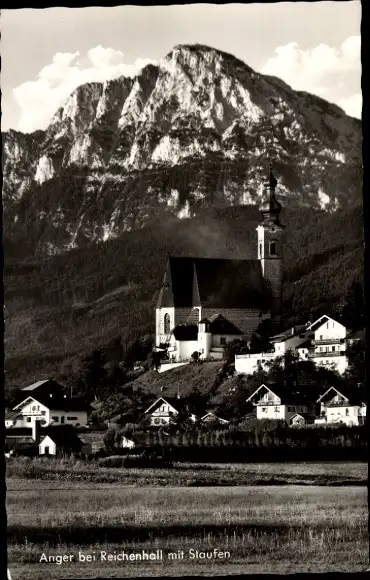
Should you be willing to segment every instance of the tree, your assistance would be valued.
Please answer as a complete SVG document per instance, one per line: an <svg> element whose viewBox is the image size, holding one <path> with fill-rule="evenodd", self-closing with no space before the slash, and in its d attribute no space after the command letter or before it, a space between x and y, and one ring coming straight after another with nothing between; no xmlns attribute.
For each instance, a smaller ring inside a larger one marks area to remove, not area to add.
<svg viewBox="0 0 370 580"><path fill-rule="evenodd" d="M104 436L103 440L105 449L109 453L113 451L115 446L116 434L115 430L113 429L108 429Z"/></svg>
<svg viewBox="0 0 370 580"><path fill-rule="evenodd" d="M198 362L200 357L200 353L198 351L194 351L191 356L191 357L196 364Z"/></svg>
<svg viewBox="0 0 370 580"><path fill-rule="evenodd" d="M365 383L366 368L365 353L365 347L366 349L365 341L358 341L352 345L347 348L348 366L346 370L344 375L345 379L348 383L352 385L356 385L359 383Z"/></svg>
<svg viewBox="0 0 370 580"><path fill-rule="evenodd" d="M252 335L250 343L250 353L255 353L270 352L273 348L270 342L270 337L273 331L273 327L271 321L267 319L261 322L254 333Z"/></svg>

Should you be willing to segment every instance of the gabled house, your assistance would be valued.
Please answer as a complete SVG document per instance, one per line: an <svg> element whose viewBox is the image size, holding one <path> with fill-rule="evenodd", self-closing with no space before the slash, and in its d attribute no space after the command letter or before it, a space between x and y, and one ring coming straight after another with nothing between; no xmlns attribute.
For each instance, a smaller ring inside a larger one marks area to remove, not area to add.
<svg viewBox="0 0 370 580"><path fill-rule="evenodd" d="M320 418L314 422L318 424L333 423L344 423L347 425L360 425L365 422L367 407L367 394L364 388L358 387L341 387L338 389L334 387L330 387L316 400L320 407Z"/></svg>
<svg viewBox="0 0 370 580"><path fill-rule="evenodd" d="M303 426L307 425L314 424L316 416L312 413L298 413L290 417L289 424L292 426Z"/></svg>
<svg viewBox="0 0 370 580"><path fill-rule="evenodd" d="M87 425L87 419L90 406L82 399L77 397L71 398L58 392L45 392L33 390L29 390L26 388L24 393L31 393L20 403L14 407L12 411L6 414L5 419L5 426L8 428L31 427L35 420L41 421L43 425L62 424L77 426L83 426Z"/></svg>
<svg viewBox="0 0 370 580"><path fill-rule="evenodd" d="M309 386L290 387L283 385L268 385L262 384L246 401L252 403L256 408L256 419L276 419L290 421L291 417L299 413L314 413L315 409L316 391Z"/></svg>
<svg viewBox="0 0 370 580"><path fill-rule="evenodd" d="M331 316L324 315L311 324L306 330L313 331L314 335L312 342L312 348L309 353L308 358L312 360L316 365L323 366L330 369L331 368L341 374L343 374L348 366L348 362L346 354L346 342L347 330L343 323L338 319Z"/></svg>
<svg viewBox="0 0 370 580"><path fill-rule="evenodd" d="M209 423L228 424L229 422L230 421L219 417L214 413L212 412L208 412L199 420L203 423Z"/></svg>
<svg viewBox="0 0 370 580"><path fill-rule="evenodd" d="M150 425L158 427L168 425L172 419L182 411L187 413L192 421L196 421L196 415L192 413L186 400L184 399L173 397L159 397L154 403L149 406L145 413L149 417Z"/></svg>
<svg viewBox="0 0 370 580"><path fill-rule="evenodd" d="M91 454L91 445L84 443L77 435L73 427L68 426L50 428L44 431L43 436L39 444L39 455L61 455L75 453Z"/></svg>

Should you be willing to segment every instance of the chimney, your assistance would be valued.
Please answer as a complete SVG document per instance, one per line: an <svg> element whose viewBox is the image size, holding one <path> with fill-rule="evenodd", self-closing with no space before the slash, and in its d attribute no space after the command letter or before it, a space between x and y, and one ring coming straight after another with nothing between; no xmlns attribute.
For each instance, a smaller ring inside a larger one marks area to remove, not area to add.
<svg viewBox="0 0 370 580"><path fill-rule="evenodd" d="M37 420L35 420L32 425L32 437L36 444L37 442L37 445L40 441L41 432L41 422Z"/></svg>

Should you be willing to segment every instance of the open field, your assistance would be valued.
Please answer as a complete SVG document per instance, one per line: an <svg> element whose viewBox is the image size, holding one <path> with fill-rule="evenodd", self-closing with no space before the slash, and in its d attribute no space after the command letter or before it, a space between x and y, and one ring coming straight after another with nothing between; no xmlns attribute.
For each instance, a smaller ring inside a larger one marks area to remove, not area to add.
<svg viewBox="0 0 370 580"><path fill-rule="evenodd" d="M98 486L70 483L67 487L56 482L38 482L30 488L30 481L8 480L7 500L9 556L9 567L13 573L13 579L22 578L37 580L48 576L50 580L68 578L118 577L239 574L246 573L340 572L363 571L368 568L367 487L284 486L160 488L107 485ZM131 554L162 550L163 560L110 562L101 561L101 551ZM220 559L192 559L189 550L212 551L216 548L231 556ZM62 564L39 562L42 553L49 555L70 554L74 560ZM85 555L95 553L95 561L82 563L78 561L78 551ZM184 550L184 559L170 560L168 553Z"/></svg>
<svg viewBox="0 0 370 580"><path fill-rule="evenodd" d="M270 485L366 485L368 476L368 465L363 462L338 462L264 463L226 464L207 464L175 463L172 469L113 468L103 467L94 462L88 462L68 460L56 460L40 458L13 458L7 461L8 489L19 479L38 479L38 487L41 481L60 481L64 485L70 482L81 482L101 485L105 483L110 484L165 486L237 486Z"/></svg>

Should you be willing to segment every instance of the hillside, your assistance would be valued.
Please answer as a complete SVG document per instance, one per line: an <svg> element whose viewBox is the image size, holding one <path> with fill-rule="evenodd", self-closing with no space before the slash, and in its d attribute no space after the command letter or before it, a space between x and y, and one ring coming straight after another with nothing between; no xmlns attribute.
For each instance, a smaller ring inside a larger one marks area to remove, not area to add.
<svg viewBox="0 0 370 580"><path fill-rule="evenodd" d="M260 74L233 56L206 46L178 45L157 66L149 65L134 79L121 78L103 83L91 83L78 87L54 116L47 130L27 134L11 131L3 134L3 217L5 242L21 255L47 256L117 238L124 232L135 231L160 220L165 224L172 221L197 216L205 209L259 203L261 195L260 184L265 175L268 161L272 161L279 181L279 196L286 207L295 206L331 210L361 205L362 155L361 122L348 116L338 107L308 93L295 91L279 79Z"/></svg>
<svg viewBox="0 0 370 580"><path fill-rule="evenodd" d="M43 259L20 260L5 248L4 284L5 290L5 364L7 385L11 386L28 384L46 376L67 377L80 357L118 337L122 338L124 345L139 337L154 333L154 306L163 275L167 254L222 257L248 257L256 251L256 227L260 216L254 206L210 210L193 219L179 221L174 218L164 224L160 222L138 231L123 234L119 239ZM314 316L334 312L345 299L352 281L363 281L363 216L360 208L332 213L317 210L284 208L281 222L286 225L284 245L284 315L287 321L301 320L306 321L310 313Z"/></svg>

